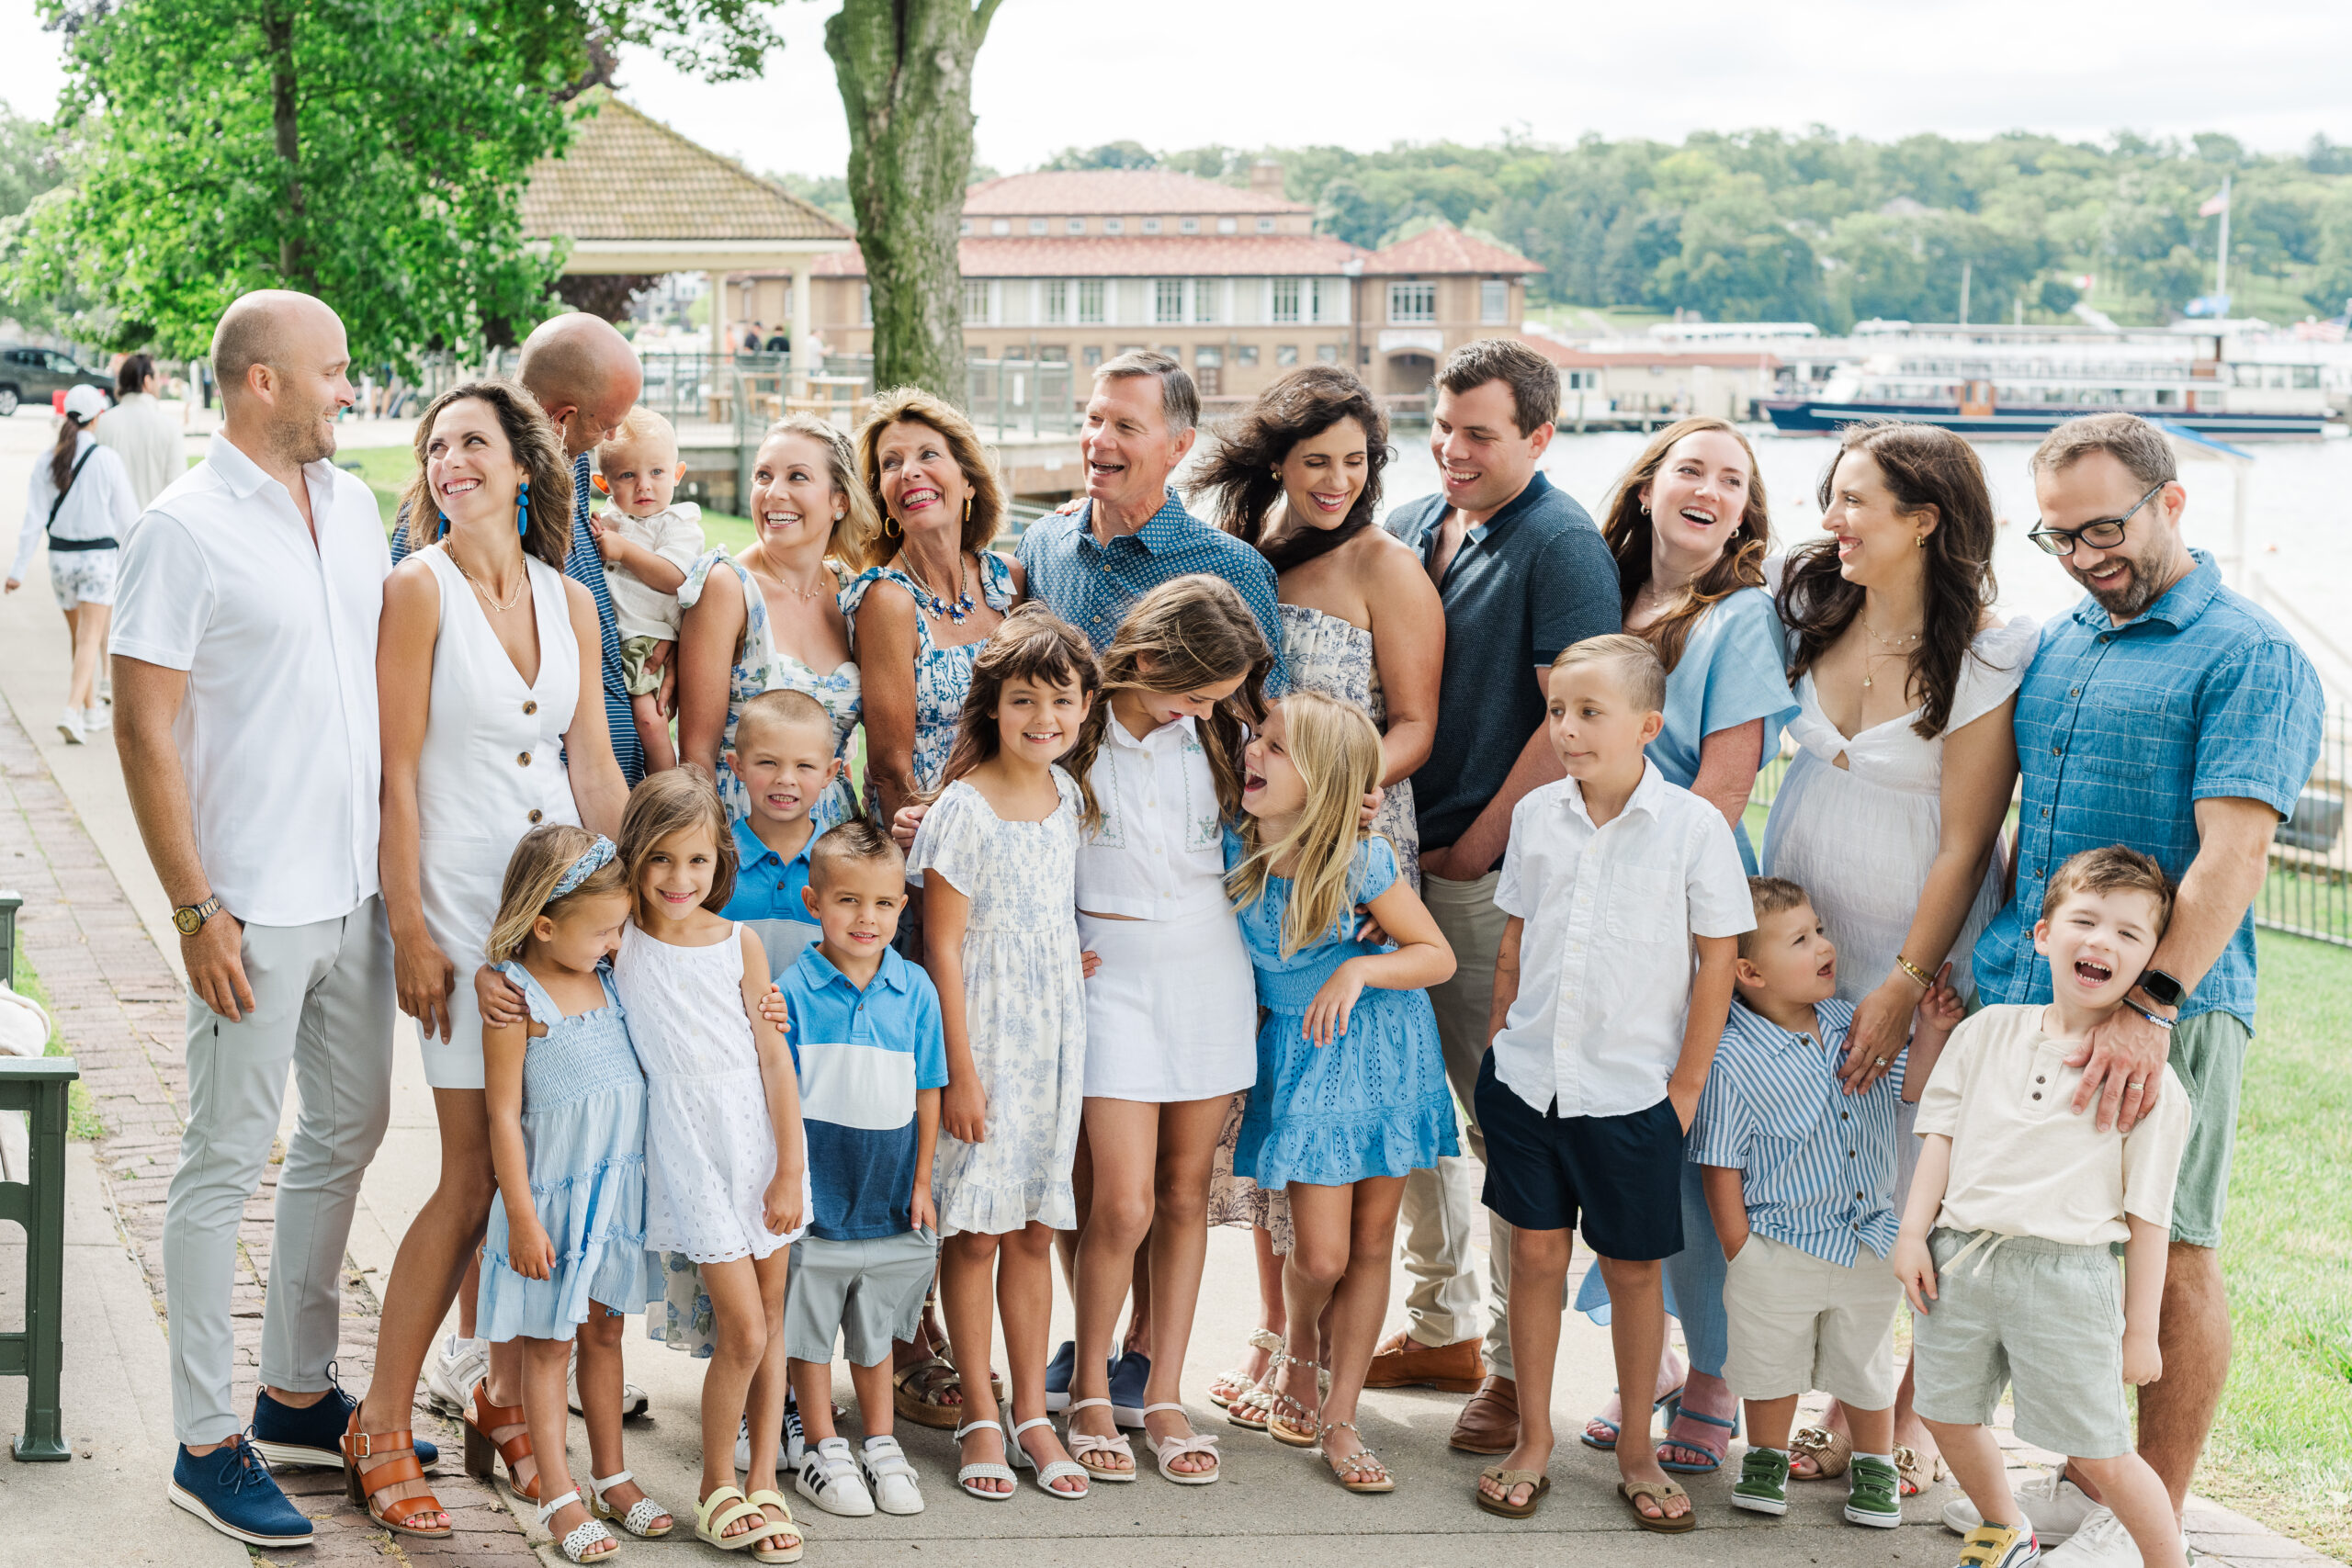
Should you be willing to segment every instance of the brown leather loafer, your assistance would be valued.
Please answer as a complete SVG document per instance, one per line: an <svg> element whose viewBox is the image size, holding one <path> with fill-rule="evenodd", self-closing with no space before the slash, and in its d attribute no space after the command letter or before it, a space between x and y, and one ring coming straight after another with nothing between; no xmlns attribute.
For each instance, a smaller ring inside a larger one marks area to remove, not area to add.
<svg viewBox="0 0 2352 1568"><path fill-rule="evenodd" d="M1378 1345L1363 1385L1376 1390L1424 1385L1447 1393L1469 1393L1477 1389L1484 1375L1480 1339L1469 1338L1441 1347L1425 1346L1401 1330Z"/></svg>
<svg viewBox="0 0 2352 1568"><path fill-rule="evenodd" d="M1454 1450L1487 1456L1509 1454L1519 1441L1519 1423L1515 1381L1488 1375L1464 1406L1450 1435L1449 1443Z"/></svg>

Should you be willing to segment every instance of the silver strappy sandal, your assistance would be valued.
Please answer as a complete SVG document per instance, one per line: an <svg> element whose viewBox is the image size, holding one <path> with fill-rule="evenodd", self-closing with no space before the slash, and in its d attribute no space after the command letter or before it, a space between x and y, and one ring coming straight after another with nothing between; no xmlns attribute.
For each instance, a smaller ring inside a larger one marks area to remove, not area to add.
<svg viewBox="0 0 2352 1568"><path fill-rule="evenodd" d="M1325 1451L1323 1455L1334 1476L1348 1492L1360 1495L1389 1494L1396 1488L1394 1477L1367 1444L1353 1454L1334 1459ZM1321 1451L1329 1434L1340 1428L1355 1432L1361 1442L1363 1434L1352 1420L1317 1424L1317 1450Z"/></svg>

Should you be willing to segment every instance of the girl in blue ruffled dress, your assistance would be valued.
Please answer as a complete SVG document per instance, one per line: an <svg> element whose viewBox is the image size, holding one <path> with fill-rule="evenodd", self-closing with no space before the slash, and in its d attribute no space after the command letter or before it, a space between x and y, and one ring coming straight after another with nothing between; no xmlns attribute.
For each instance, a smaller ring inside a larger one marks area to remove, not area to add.
<svg viewBox="0 0 2352 1568"><path fill-rule="evenodd" d="M478 1309L481 1336L494 1342L521 1337L525 1355L524 1416L530 1435L515 1448L537 1458L540 1517L572 1562L602 1559L618 1545L599 1517L643 1538L668 1534L673 1521L636 1485L622 1460L622 1317L662 1293L658 1257L646 1249L646 1083L604 959L616 950L631 906L625 873L609 840L576 826L549 824L525 835L511 856L487 955L525 997L528 1019L514 1025L485 1025L483 1042L492 1154L498 1188L488 1222ZM567 1367L576 1337L581 1403L591 1445L592 1503L585 1505L566 1473ZM487 1442L468 1427L469 1448Z"/></svg>
<svg viewBox="0 0 2352 1568"><path fill-rule="evenodd" d="M1227 833L1227 880L1266 1013L1258 1036L1258 1077L1242 1115L1234 1172L1287 1195L1295 1235L1283 1272L1288 1337L1268 1372L1275 1381L1266 1431L1288 1446L1320 1450L1337 1479L1351 1492L1391 1492L1396 1483L1356 1429L1357 1403L1387 1304L1395 1226L1407 1174L1458 1152L1453 1109L1427 988L1453 976L1454 956L1384 839L1365 837L1360 826L1363 797L1378 784L1382 739L1363 709L1303 691L1282 700L1245 752L1241 825ZM1375 947L1355 937L1358 907L1364 907L1395 945ZM1317 1373L1329 1369L1330 1388L1318 1395ZM1317 1332L1328 1303L1328 1340Z"/></svg>

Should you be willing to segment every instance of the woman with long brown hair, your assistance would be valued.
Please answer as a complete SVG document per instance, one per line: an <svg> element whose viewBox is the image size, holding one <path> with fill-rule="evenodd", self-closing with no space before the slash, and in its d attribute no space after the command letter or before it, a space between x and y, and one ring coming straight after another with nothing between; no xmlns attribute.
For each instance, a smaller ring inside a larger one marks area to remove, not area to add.
<svg viewBox="0 0 2352 1568"><path fill-rule="evenodd" d="M1968 443L1936 426L1877 423L1849 427L1820 491L1825 536L1773 563L1800 712L1788 728L1799 747L1767 820L1764 862L1770 874L1804 886L1838 952L1838 997L1853 1006L1845 1077L1857 1092L1878 1079L1904 1048L1917 1003L1948 961L1951 985L1965 997L1973 985L1969 961L1977 935L2002 903L2003 870L1993 854L2018 772L2012 720L2017 693L2040 628L2023 616L2003 626L1993 615L1995 513L1982 467ZM1908 1368L1895 1403L1895 1452L1906 1495L1932 1481L1941 1469L1932 1438L1914 1412ZM1800 1478L1838 1474L1849 1455L1842 1414L1833 1403L1824 1425L1797 1434L1791 1472ZM1918 1148L1907 1103L1898 1115L1897 1209L1905 1202Z"/></svg>
<svg viewBox="0 0 2352 1568"><path fill-rule="evenodd" d="M1742 820L1758 767L1796 708L1784 677L1779 619L1763 581L1770 519L1762 479L1747 441L1726 421L1703 417L1682 420L1655 436L1618 484L1602 520L1602 535L1618 564L1625 630L1651 643L1668 671L1664 728L1646 751L1666 779L1707 799L1725 816L1751 875L1758 863ZM1661 1366L1654 1402L1670 1404L1673 1417L1657 1458L1669 1472L1703 1474L1718 1468L1736 1423L1736 1404L1720 1374L1728 1347L1722 1293L1724 1266L1694 1165L1684 1167L1684 1229L1692 1243L1665 1263L1668 1308L1680 1319L1690 1360L1687 1380L1669 1352ZM1623 1416L1606 1407L1582 1433L1587 1446L1612 1450ZM1607 1306L1606 1284L1594 1269L1579 1291L1578 1308L1599 1315Z"/></svg>

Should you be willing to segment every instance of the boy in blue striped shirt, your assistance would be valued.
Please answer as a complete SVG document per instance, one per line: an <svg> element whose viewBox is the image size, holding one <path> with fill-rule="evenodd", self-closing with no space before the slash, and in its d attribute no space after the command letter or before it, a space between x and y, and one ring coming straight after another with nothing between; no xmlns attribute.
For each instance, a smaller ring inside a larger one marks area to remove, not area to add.
<svg viewBox="0 0 2352 1568"><path fill-rule="evenodd" d="M1903 1523L1892 1433L1896 1379L1892 1328L1903 1293L1888 1261L1900 1228L1894 1207L1897 1098L1911 1099L1962 1011L1957 997L1940 983L1922 1002L1911 1048L1886 1075L1860 1095L1848 1093L1838 1076L1854 1007L1837 997L1836 951L1802 887L1780 878L1750 878L1757 925L1738 940L1734 1003L1690 1130L1686 1157L1700 1167L1712 1219L1729 1262L1724 1295L1729 1331L1724 1379L1745 1403L1749 1447L1731 1498L1736 1507L1777 1516L1786 1514L1790 1437L1800 1395L1817 1388L1838 1398L1849 1418L1854 1446L1844 1518L1858 1525L1892 1529Z"/></svg>

